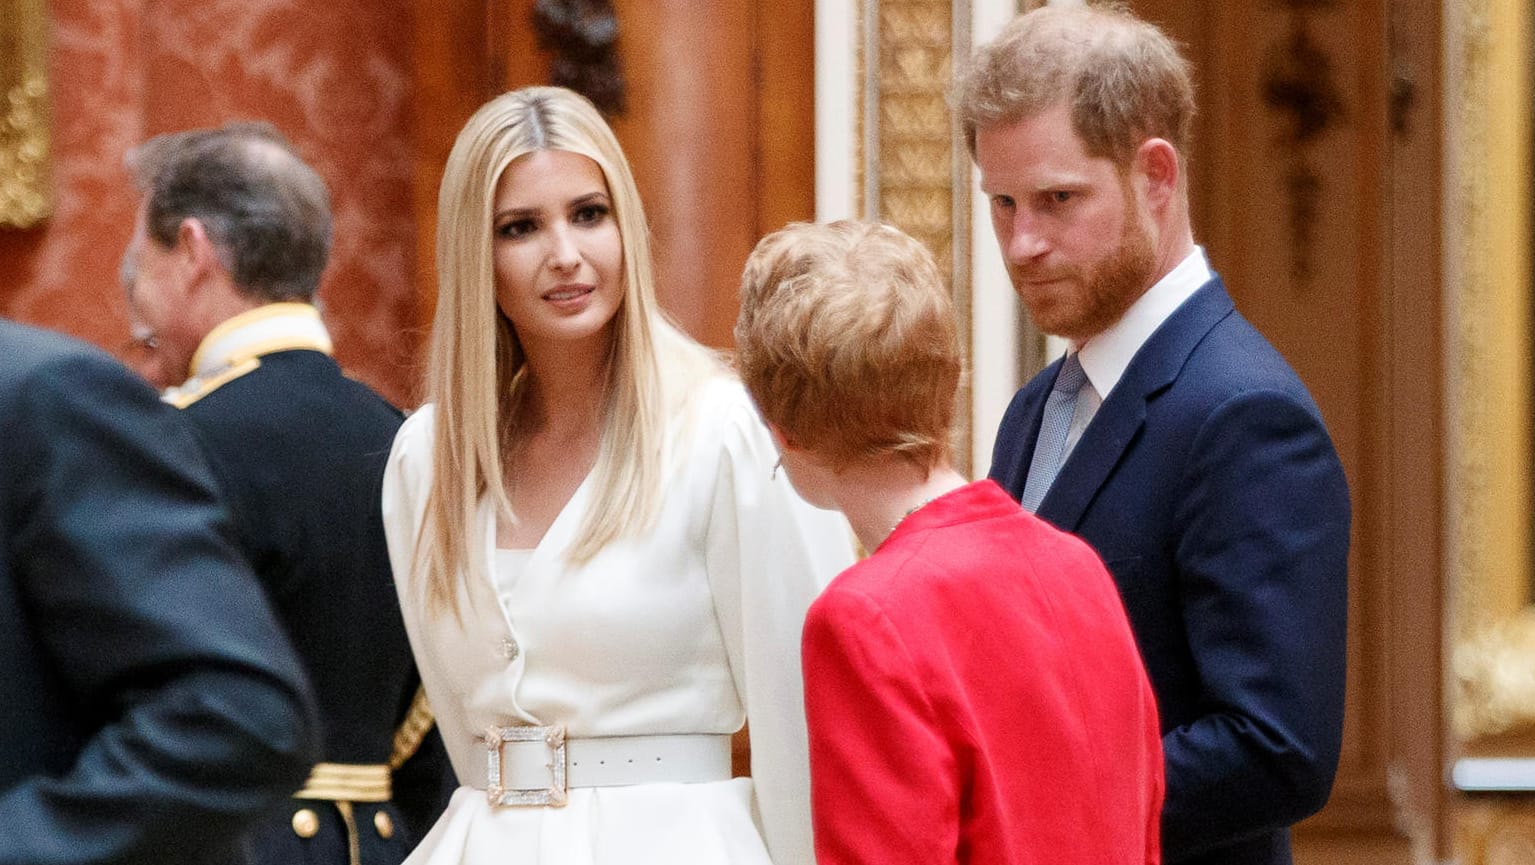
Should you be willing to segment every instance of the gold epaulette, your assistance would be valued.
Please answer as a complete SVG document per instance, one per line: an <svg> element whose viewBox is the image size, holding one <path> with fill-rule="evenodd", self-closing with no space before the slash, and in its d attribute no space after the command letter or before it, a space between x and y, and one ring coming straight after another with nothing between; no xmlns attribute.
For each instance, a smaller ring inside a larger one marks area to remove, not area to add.
<svg viewBox="0 0 1535 865"><path fill-rule="evenodd" d="M434 716L428 703L424 688L419 688L404 720L396 732L388 765L391 770L398 770L417 750L434 723Z"/></svg>
<svg viewBox="0 0 1535 865"><path fill-rule="evenodd" d="M252 372L260 366L260 357L250 357L214 375L196 382L196 386L189 390L174 389L166 393L161 399L179 409L184 409L226 384Z"/></svg>

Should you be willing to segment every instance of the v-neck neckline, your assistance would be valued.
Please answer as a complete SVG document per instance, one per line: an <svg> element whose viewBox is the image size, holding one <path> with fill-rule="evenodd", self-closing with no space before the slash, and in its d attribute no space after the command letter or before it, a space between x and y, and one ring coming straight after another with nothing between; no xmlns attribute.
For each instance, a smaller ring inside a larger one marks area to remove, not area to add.
<svg viewBox="0 0 1535 865"><path fill-rule="evenodd" d="M511 612L502 601L500 589L495 576L496 551L501 549L526 551L528 555L523 570L523 578L536 572L550 556L559 554L567 544L570 533L568 522L577 519L595 470L590 470L577 486L538 541L531 547L500 547L496 537L498 517L487 503L489 527L487 570L484 578L496 599L509 633L515 636ZM560 549L550 549L559 544Z"/></svg>

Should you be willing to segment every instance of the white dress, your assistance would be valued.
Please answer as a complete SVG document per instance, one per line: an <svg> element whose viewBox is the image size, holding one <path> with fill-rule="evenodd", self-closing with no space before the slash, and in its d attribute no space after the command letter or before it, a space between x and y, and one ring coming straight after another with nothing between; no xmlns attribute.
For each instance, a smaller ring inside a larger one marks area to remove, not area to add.
<svg viewBox="0 0 1535 865"><path fill-rule="evenodd" d="M411 566L430 480L434 411L427 405L407 420L396 439L384 481L383 514L404 619L423 682L461 785L445 813L408 861L409 865L630 865L691 863L809 865L813 862L799 651L803 613L819 590L854 559L850 532L840 515L812 508L797 497L783 475L771 478L776 450L740 383L722 377L704 384L687 417L674 417L664 502L649 534L611 544L584 566L571 566L560 554L572 540L594 492L587 477L515 577L467 580L459 589L460 615L429 612ZM749 718L753 777L696 784L652 783L626 787L573 788L564 807L492 807L487 801L485 730L491 726L563 724L570 738L685 733L733 734ZM483 505L485 561L494 562L494 513Z"/></svg>

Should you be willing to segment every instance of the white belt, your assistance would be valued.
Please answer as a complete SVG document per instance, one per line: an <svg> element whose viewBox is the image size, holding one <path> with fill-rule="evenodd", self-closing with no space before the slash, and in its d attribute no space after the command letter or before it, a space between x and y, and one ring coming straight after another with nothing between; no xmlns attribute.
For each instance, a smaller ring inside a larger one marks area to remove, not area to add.
<svg viewBox="0 0 1535 865"><path fill-rule="evenodd" d="M727 780L731 777L731 736L719 734L649 735L566 739L563 725L490 727L481 740L487 749L487 795L492 806L565 805L568 788L622 786L649 783L699 783Z"/></svg>

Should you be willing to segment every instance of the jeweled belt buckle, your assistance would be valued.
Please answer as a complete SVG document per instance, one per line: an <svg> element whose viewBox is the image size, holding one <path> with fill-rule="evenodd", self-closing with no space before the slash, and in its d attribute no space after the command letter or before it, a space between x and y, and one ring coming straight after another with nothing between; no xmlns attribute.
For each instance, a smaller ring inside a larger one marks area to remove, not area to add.
<svg viewBox="0 0 1535 865"><path fill-rule="evenodd" d="M484 735L484 743L488 750L487 779L487 793L490 806L564 806L567 802L565 729L562 724L541 726L489 726ZM503 754L506 743L530 743L542 743L548 750L550 757L545 766L551 771L552 783L548 788L509 788L502 785Z"/></svg>

